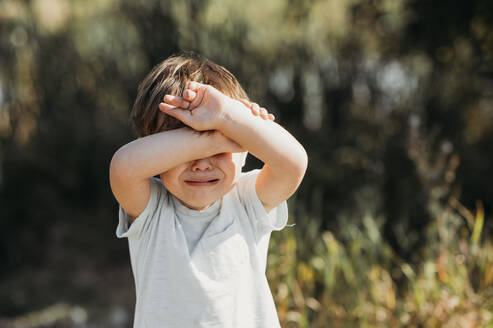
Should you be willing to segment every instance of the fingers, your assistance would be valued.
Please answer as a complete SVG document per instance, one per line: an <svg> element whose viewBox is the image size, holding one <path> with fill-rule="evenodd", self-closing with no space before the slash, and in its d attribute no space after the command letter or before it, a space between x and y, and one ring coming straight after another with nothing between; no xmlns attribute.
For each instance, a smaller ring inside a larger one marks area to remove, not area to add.
<svg viewBox="0 0 493 328"><path fill-rule="evenodd" d="M207 89L210 88L214 89L214 87L210 85L206 84L204 84L194 81L189 81L186 86L186 90L183 92L189 95L188 91L191 91L190 95L193 95L194 97L190 104L190 109L193 109L200 105Z"/></svg>
<svg viewBox="0 0 493 328"><path fill-rule="evenodd" d="M185 100L190 102L194 100L197 94L196 92L189 89L186 89L183 93L183 97Z"/></svg>
<svg viewBox="0 0 493 328"><path fill-rule="evenodd" d="M171 116L179 120L187 125L189 125L191 113L190 110L182 109L172 105L165 103L160 103L159 105L159 109L166 114Z"/></svg>
<svg viewBox="0 0 493 328"><path fill-rule="evenodd" d="M239 101L249 108L254 116L259 116L265 120L269 120L274 121L276 117L272 114L268 113L266 109L262 107L260 107L257 103L251 102L247 99L243 98L240 98Z"/></svg>
<svg viewBox="0 0 493 328"><path fill-rule="evenodd" d="M248 99L244 98L240 98L239 101L244 104L244 105L250 109L252 104Z"/></svg>
<svg viewBox="0 0 493 328"><path fill-rule="evenodd" d="M255 103L250 102L248 99L244 98L240 98L239 101L244 104L247 108L249 108L254 116L258 116L259 114L259 106Z"/></svg>
<svg viewBox="0 0 493 328"><path fill-rule="evenodd" d="M175 107L179 107L184 109L188 109L190 107L190 103L196 98L197 94L195 91L189 89L185 89L183 92L183 97L176 96L170 95L165 95L164 98L164 102L170 105Z"/></svg>
<svg viewBox="0 0 493 328"><path fill-rule="evenodd" d="M166 110L171 110L176 108L177 107L166 103L160 103L159 105L159 109L164 112L168 111Z"/></svg>
<svg viewBox="0 0 493 328"><path fill-rule="evenodd" d="M258 104L254 103L252 105L252 112L254 111L258 114L254 114L260 116L261 118L265 120L269 120L273 121L275 117L274 116L273 114L268 113L268 112L264 107L260 107Z"/></svg>
<svg viewBox="0 0 493 328"><path fill-rule="evenodd" d="M192 110L201 104L202 100L207 89L208 85L193 81L188 81L186 88L183 92L183 97L168 95L164 96L164 103L161 110L173 116L171 113L179 113L173 110L179 108ZM254 116L258 116L265 120L270 120L274 122L275 116L269 113L265 108L261 107L256 103L250 101L244 98L240 98L239 101L248 108L249 108ZM184 122L181 118L175 117L177 118Z"/></svg>
<svg viewBox="0 0 493 328"><path fill-rule="evenodd" d="M194 81L189 81L187 84L186 88L196 92L198 92L200 88L207 86L208 85L204 84Z"/></svg>
<svg viewBox="0 0 493 328"><path fill-rule="evenodd" d="M189 107L191 110L199 106L203 100L206 89L207 88L198 88L194 90L191 89L185 90L185 94L189 95L193 95L194 98L191 102ZM195 83L201 85L200 83L194 82ZM191 83L192 82L189 82L189 87Z"/></svg>
<svg viewBox="0 0 493 328"><path fill-rule="evenodd" d="M170 95L165 95L164 98L165 103L174 107L179 107L184 109L188 109L190 105L190 102L181 97Z"/></svg>
<svg viewBox="0 0 493 328"><path fill-rule="evenodd" d="M250 109L251 107L252 112L255 116L259 116L261 113L260 106L256 103L252 103Z"/></svg>
<svg viewBox="0 0 493 328"><path fill-rule="evenodd" d="M273 121L275 120L275 116L267 111L264 107L260 107L256 104L259 108L259 114L264 120L268 120Z"/></svg>
<svg viewBox="0 0 493 328"><path fill-rule="evenodd" d="M258 110L260 110L260 115L264 120L267 119L268 119L268 113L266 109L262 107Z"/></svg>

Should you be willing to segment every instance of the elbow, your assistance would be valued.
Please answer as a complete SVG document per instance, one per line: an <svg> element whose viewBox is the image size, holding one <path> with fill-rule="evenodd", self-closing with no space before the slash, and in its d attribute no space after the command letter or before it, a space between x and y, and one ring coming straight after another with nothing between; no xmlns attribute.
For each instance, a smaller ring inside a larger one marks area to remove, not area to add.
<svg viewBox="0 0 493 328"><path fill-rule="evenodd" d="M124 165L124 157L121 153L121 149L119 149L113 156L110 162L110 174L113 173L115 173L121 171L121 170Z"/></svg>
<svg viewBox="0 0 493 328"><path fill-rule="evenodd" d="M300 184L306 172L308 164L308 156L305 149L301 146L300 153L298 156L298 161L297 159L294 169L294 173L295 171L297 178L298 176L298 185Z"/></svg>
<svg viewBox="0 0 493 328"><path fill-rule="evenodd" d="M301 183L303 179L307 169L308 163L308 156L304 148L300 146L300 151L296 156L289 169L289 176L292 177L291 182L291 186L286 190L289 190L289 196L291 196L297 189Z"/></svg>
<svg viewBox="0 0 493 328"><path fill-rule="evenodd" d="M123 152L121 147L113 156L110 163L109 174L111 182L118 181L128 179L130 170L128 162L127 155Z"/></svg>
<svg viewBox="0 0 493 328"><path fill-rule="evenodd" d="M308 156L306 151L303 147L302 150L302 176L304 176L305 172L306 172L308 164Z"/></svg>

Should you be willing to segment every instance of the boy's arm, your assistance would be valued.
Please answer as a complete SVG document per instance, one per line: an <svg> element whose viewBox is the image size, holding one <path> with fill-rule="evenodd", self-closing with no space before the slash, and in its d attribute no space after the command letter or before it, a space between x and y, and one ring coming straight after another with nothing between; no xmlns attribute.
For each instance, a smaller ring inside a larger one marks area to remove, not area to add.
<svg viewBox="0 0 493 328"><path fill-rule="evenodd" d="M226 96L210 86L192 82L188 86L188 91L184 93L184 97L191 101L188 111L161 103L160 108L167 114L171 115L197 130L212 129L217 129L258 158L265 164L256 180L256 193L267 211L275 207L292 195L299 185L304 175L307 165L307 154L302 146L289 132L273 121L259 119L245 111L242 103ZM172 105L178 103L173 101L176 97L165 96L165 101Z"/></svg>
<svg viewBox="0 0 493 328"><path fill-rule="evenodd" d="M296 190L301 182L307 167L307 155L305 150L302 146L291 134L278 124L272 121L259 120L245 114L240 109L241 103L232 99L232 104L225 109L225 117L218 129L224 134L239 144L264 163L256 181L256 191L266 210L269 211L291 196Z"/></svg>
<svg viewBox="0 0 493 328"><path fill-rule="evenodd" d="M160 174L178 165L194 160L214 155L223 152L242 151L239 146L217 131L198 132L186 127L178 129L162 132L134 140L120 148L113 156L110 166L110 183L113 194L119 203L129 216L132 222L145 208L150 196L150 177Z"/></svg>

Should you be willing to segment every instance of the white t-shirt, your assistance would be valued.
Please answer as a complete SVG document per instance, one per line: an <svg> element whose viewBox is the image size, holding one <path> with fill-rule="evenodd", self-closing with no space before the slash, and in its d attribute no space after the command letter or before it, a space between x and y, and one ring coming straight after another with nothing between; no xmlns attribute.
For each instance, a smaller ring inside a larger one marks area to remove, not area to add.
<svg viewBox="0 0 493 328"><path fill-rule="evenodd" d="M136 302L134 328L174 327L260 327L264 328L280 327L275 306L265 274L269 239L272 230L281 230L286 224L288 215L285 201L267 214L255 191L255 183L259 169L243 174L234 188L205 211L196 211L188 209L166 190L159 179L152 178L150 199L145 209L129 227L128 217L120 206L119 221L116 233L119 238L128 237L131 262L136 288ZM197 220L197 229L190 229L192 220Z"/></svg>

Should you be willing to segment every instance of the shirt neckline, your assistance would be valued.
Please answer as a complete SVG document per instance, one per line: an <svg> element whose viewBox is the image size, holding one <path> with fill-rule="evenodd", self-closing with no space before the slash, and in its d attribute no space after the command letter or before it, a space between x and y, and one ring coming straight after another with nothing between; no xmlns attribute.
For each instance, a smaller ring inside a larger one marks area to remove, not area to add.
<svg viewBox="0 0 493 328"><path fill-rule="evenodd" d="M203 210L197 210L191 209L184 205L179 199L172 195L172 199L177 213L180 217L193 217L199 219L209 219L218 215L220 211L221 205L221 199L219 199L207 208Z"/></svg>

